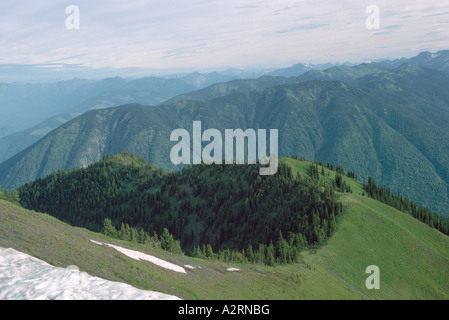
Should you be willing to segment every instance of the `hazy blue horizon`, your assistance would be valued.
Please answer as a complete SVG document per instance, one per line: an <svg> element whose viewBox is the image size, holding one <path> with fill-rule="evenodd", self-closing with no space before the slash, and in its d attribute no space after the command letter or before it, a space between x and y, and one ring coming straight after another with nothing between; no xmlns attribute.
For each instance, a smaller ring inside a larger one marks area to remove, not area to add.
<svg viewBox="0 0 449 320"><path fill-rule="evenodd" d="M329 63L361 62L366 59L393 59L414 56L423 51L436 51L446 49L449 36L449 3L433 0L428 1L408 0L389 1L383 0L374 1L356 0L333 1L283 0L259 1L232 0L228 1L210 0L171 1L161 0L127 2L123 0L110 1L102 0L94 1L78 0L69 2L56 0L31 1L26 0L18 2L3 2L0 6L0 82L8 78L8 67L19 75L33 77L33 71L37 77L47 72L36 72L39 68L86 78L112 76L116 70L119 77L129 72L132 76L199 71L222 70L229 68L276 68L287 67L299 62L312 64ZM379 29L370 29L365 25L370 13L366 11L371 4L379 8ZM65 12L70 5L75 5L79 10L79 29L70 30L67 26L67 19L74 26L73 11Z"/></svg>

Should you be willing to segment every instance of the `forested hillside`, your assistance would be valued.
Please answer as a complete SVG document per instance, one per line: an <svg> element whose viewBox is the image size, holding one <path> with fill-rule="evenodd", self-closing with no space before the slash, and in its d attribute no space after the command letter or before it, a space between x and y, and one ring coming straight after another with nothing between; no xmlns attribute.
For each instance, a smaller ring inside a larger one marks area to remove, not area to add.
<svg viewBox="0 0 449 320"><path fill-rule="evenodd" d="M194 248L209 244L215 253L226 249L239 251L250 249L256 251L261 246L275 246L285 238L285 245L299 251L310 245L322 244L336 229L336 220L341 211L341 206L336 199L332 185L323 188L307 176L293 175L290 166L281 163L278 174L271 176L259 176L258 166L226 165L199 165L184 169L180 172L166 173L153 167L137 157L127 154L107 158L84 169L66 172L60 171L18 189L21 203L25 207L48 213L73 225L101 231L105 219L109 219L118 230L123 223L153 235L153 231L160 235L166 227L174 238L181 240L182 249L191 253Z"/></svg>
<svg viewBox="0 0 449 320"><path fill-rule="evenodd" d="M449 236L449 220L388 189L378 186L370 177L366 185L357 181L355 173L349 170L345 173L343 167L315 162L311 163L288 159L281 160L278 174L271 176L259 176L258 165L196 165L177 172L166 172L152 166L139 157L126 153L104 159L83 169L60 171L21 187L8 197L12 199L20 199L20 203L27 208L48 213L70 224L106 234L114 238L142 243L164 239L164 247L170 251L179 252L184 251L191 255L211 257L218 253L222 259L232 259L263 262L268 264L294 262L302 250L323 244L337 229L337 222L342 208L336 193L358 193L386 203Z"/></svg>

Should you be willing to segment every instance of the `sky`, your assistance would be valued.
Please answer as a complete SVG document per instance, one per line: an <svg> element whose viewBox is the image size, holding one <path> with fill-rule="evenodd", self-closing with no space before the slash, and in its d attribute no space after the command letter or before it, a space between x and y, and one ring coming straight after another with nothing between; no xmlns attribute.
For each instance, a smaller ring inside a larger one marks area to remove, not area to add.
<svg viewBox="0 0 449 320"><path fill-rule="evenodd" d="M308 63L326 63L361 62L366 59L412 57L423 51L436 51L449 48L449 1L433 0L312 0L268 0L264 1L242 0L98 0L92 1L30 0L12 1L0 0L0 74L9 68L24 73L39 70L63 71L72 70L127 70L131 73L143 69L161 73L176 72L182 70L217 70L229 68L272 68L285 67L299 62ZM379 29L368 29L365 22L372 14L365 11L370 4L379 8ZM72 12L66 13L66 8L74 4L79 10L79 29L67 28L66 19L73 26Z"/></svg>

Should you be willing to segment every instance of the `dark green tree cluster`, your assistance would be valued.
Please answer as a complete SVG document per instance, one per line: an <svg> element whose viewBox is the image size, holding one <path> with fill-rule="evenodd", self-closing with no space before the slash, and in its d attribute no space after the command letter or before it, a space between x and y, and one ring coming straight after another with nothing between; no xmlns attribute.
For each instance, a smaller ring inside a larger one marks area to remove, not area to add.
<svg viewBox="0 0 449 320"><path fill-rule="evenodd" d="M337 173L335 177L335 187L341 192L352 193L352 191L350 185L346 183L345 179L343 179L343 176L339 173Z"/></svg>
<svg viewBox="0 0 449 320"><path fill-rule="evenodd" d="M120 229L118 230L114 227L110 219L104 219L103 226L101 233L112 238L121 240L143 244L150 243L158 243L157 235L154 239L146 232L141 228L139 232L135 227L130 227L129 224L121 223Z"/></svg>
<svg viewBox="0 0 449 320"><path fill-rule="evenodd" d="M357 173L356 175L353 171L348 170L346 176L353 179L357 181L358 179Z"/></svg>
<svg viewBox="0 0 449 320"><path fill-rule="evenodd" d="M130 227L128 224L122 223L119 231L113 225L110 219L104 219L103 226L101 233L109 237L125 241L138 243L143 244L151 244L160 248L167 251L177 253L182 253L180 242L179 240L174 240L173 235L169 233L168 229L164 228L163 232L160 239L154 231L152 238L149 233L145 232L142 227L139 232L135 227Z"/></svg>
<svg viewBox="0 0 449 320"><path fill-rule="evenodd" d="M336 172L337 174L344 175L345 173L344 174L344 169L341 165L337 165L336 168Z"/></svg>
<svg viewBox="0 0 449 320"><path fill-rule="evenodd" d="M259 176L259 165L195 165L178 172L165 173L134 157L121 155L122 158L107 158L86 168L66 172L60 171L19 188L22 205L28 208L48 213L71 224L97 231L104 230L104 219L109 219L112 226L129 225L138 230L151 230L163 235L165 227L171 231L174 239L179 239L185 253L192 254L195 249L210 246L205 255L211 256L212 248L225 259L232 259L232 251L240 252L243 258L266 263L272 260L279 263L295 261L296 252L307 246L322 244L336 230L336 221L341 211L341 204L336 200L332 186L322 187L308 177L293 176L290 167L280 163L277 174L272 176ZM257 259L248 254L250 246L258 251ZM284 241L280 241L280 234L288 236ZM270 247L271 243L275 249L273 255ZM168 239L169 248L172 240Z"/></svg>
<svg viewBox="0 0 449 320"><path fill-rule="evenodd" d="M429 209L421 206L417 206L416 203L400 195L399 193L395 194L389 189L377 185L371 177L368 178L368 183L364 184L364 189L370 197L395 208L398 210L409 214L420 221L434 228L447 235L449 235L449 217L440 215L433 212Z"/></svg>
<svg viewBox="0 0 449 320"><path fill-rule="evenodd" d="M304 161L308 161L304 156L300 156L298 159L298 156L296 154L292 154L290 157L291 159L298 160L304 162Z"/></svg>
<svg viewBox="0 0 449 320"><path fill-rule="evenodd" d="M320 179L319 178L320 171L319 169L318 162L313 162L315 163L311 163L308 169L308 173L310 177L316 180Z"/></svg>
<svg viewBox="0 0 449 320"><path fill-rule="evenodd" d="M179 240L174 240L173 235L169 233L168 229L164 228L163 232L160 238L160 244L162 249L171 252L178 253L182 253L181 245Z"/></svg>
<svg viewBox="0 0 449 320"><path fill-rule="evenodd" d="M195 246L193 249L192 256L197 257L211 259L217 259L225 262L248 263L255 263L268 265L272 266L276 264L285 264L298 262L299 257L299 253L307 247L307 242L305 238L302 234L298 234L290 233L288 239L284 239L281 231L275 245L272 240L269 245L260 244L255 249L251 244L245 249L240 250L232 249L227 249L221 250L216 254L214 253L211 245Z"/></svg>

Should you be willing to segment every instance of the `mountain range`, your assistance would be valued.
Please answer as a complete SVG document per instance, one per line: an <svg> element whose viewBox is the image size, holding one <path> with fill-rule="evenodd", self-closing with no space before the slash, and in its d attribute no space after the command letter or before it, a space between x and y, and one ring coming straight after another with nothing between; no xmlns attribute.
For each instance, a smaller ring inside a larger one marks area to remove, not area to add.
<svg viewBox="0 0 449 320"><path fill-rule="evenodd" d="M428 51L422 52L416 56L411 58L405 58L390 60L383 60L378 62L385 66L391 68L397 67L405 63L412 64L433 69L442 71L449 72L449 50L441 50L433 53Z"/></svg>
<svg viewBox="0 0 449 320"><path fill-rule="evenodd" d="M382 72L399 66L405 63L415 64L447 72L448 68L449 51L440 51L436 53L424 52L415 57L392 60L380 60L375 63L365 63L358 65L345 64L336 66L329 63L317 65L298 63L290 67L273 70L260 70L230 69L220 72L177 74L128 80L118 77L101 80L77 80L52 83L39 83L35 84L9 83L0 84L2 91L0 95L0 110L5 113L0 123L0 163L21 151L63 123L87 111L94 109L117 106L128 103L136 103L154 105L181 94L174 99L208 100L231 93L259 89L278 84L310 80L336 80L351 82L367 74ZM210 86L205 90L198 90Z"/></svg>
<svg viewBox="0 0 449 320"><path fill-rule="evenodd" d="M366 75L350 84L339 81L321 81L315 80L284 84L247 92L238 92L206 101L180 99L176 102L156 106L130 105L87 112L79 117L62 125L31 146L0 165L0 185L10 189L58 170L86 166L104 156L128 151L137 154L152 164L168 170L177 169L170 161L170 150L174 144L170 140L170 133L176 128L184 128L191 132L193 120L202 121L203 128L230 129L279 129L279 156L288 156L292 154L339 164L358 173L359 177L366 180L370 176L383 185L443 214L447 213L449 207L447 183L449 179L448 143L449 97L446 89L449 85L449 74L412 65L403 65L395 70Z"/></svg>
<svg viewBox="0 0 449 320"><path fill-rule="evenodd" d="M221 84L228 86L227 82L238 82L233 91L252 90L276 84L291 82L287 79L279 77L274 81L258 81L250 77L259 78L264 72L249 72L231 69L226 71L205 73L194 72L188 74L170 75L159 77L149 77L130 80L118 77L101 80L89 80L75 79L71 81L62 81L54 83L8 83L0 84L0 110L4 115L0 121L0 163L26 148L60 125L90 110L117 106L130 103L136 103L148 105L156 105L169 99L184 93L191 92L216 84ZM237 81L247 78L249 84L247 88ZM225 95L231 91L227 90L219 95ZM297 69L295 74L302 74ZM310 66L305 70L310 70Z"/></svg>

